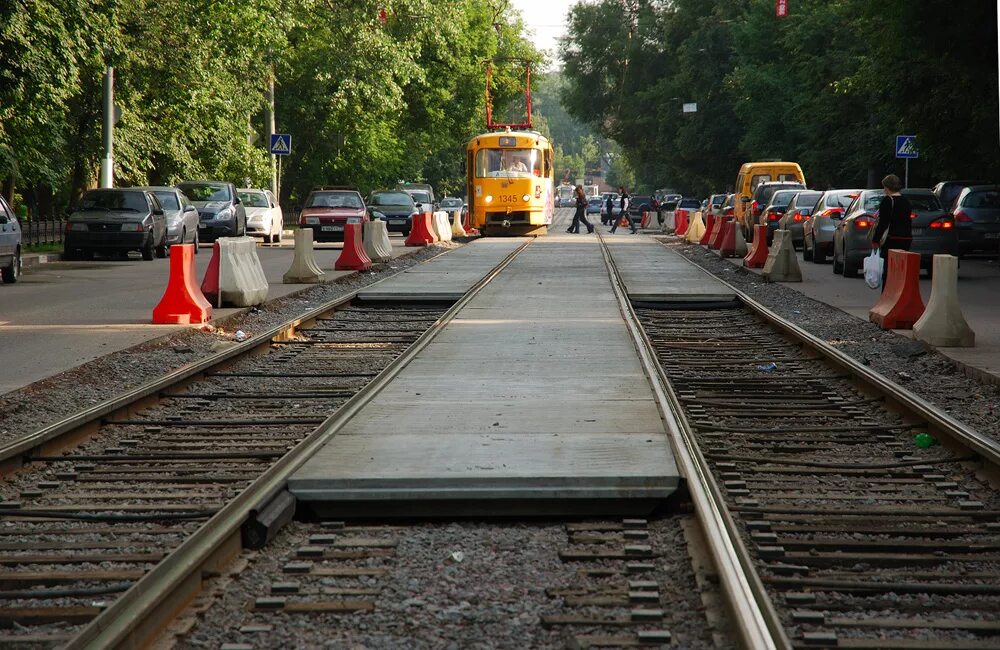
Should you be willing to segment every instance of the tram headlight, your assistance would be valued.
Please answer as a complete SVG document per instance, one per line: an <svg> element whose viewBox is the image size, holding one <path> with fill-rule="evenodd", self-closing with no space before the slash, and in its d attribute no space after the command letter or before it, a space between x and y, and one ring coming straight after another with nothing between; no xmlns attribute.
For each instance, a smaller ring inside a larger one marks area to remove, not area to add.
<svg viewBox="0 0 1000 650"><path fill-rule="evenodd" d="M528 194L526 194L522 196L522 200L525 202L529 202L531 200L531 196Z"/></svg>
<svg viewBox="0 0 1000 650"><path fill-rule="evenodd" d="M485 203L490 204L488 203L492 203L493 199L492 195L486 195L484 199Z"/></svg>

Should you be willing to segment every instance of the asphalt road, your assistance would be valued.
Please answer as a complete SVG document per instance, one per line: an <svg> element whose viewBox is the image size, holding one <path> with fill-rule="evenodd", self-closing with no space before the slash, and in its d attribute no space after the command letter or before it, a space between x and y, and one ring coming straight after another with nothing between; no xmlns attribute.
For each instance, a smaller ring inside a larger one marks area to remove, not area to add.
<svg viewBox="0 0 1000 650"><path fill-rule="evenodd" d="M109 353L125 349L185 327L150 324L152 309L160 300L168 279L169 259L142 261L134 252L128 260L98 258L93 261L49 263L27 271L16 284L0 286L0 394L48 377ZM258 246L258 255L270 286L268 301L302 289L310 285L282 284L282 277L292 263L293 243L287 239L280 245ZM342 244L316 244L316 260L331 280L350 272L332 271ZM211 256L211 247L204 244L196 258L197 277L202 278ZM401 236L391 235L396 255L405 252ZM223 319L238 309L215 309L214 317Z"/></svg>

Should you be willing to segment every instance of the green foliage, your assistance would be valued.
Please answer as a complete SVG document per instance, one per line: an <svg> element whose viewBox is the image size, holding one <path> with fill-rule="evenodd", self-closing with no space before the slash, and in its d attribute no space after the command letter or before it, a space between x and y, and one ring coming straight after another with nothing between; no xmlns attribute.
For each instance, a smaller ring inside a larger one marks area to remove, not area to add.
<svg viewBox="0 0 1000 650"><path fill-rule="evenodd" d="M792 0L789 18L776 18L773 0L636 0L634 14L623 13L621 0L602 0L574 7L564 48L565 103L568 112L621 144L643 185L671 185L702 194L732 186L740 162L764 158L799 160L811 185L818 187L865 185L870 178L903 171L892 152L894 134L916 133L922 158L911 166L912 184L929 184L944 177L997 177L1000 167L997 151L997 59L983 54L982 44L996 43L996 4L985 0L970 0L959 5L946 1ZM682 114L683 102L698 102L698 113Z"/></svg>

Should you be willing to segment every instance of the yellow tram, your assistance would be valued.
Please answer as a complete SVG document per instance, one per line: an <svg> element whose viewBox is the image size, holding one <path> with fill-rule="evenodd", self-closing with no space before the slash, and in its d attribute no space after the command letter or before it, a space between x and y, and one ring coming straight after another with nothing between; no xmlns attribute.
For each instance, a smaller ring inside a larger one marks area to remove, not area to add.
<svg viewBox="0 0 1000 650"><path fill-rule="evenodd" d="M486 236L507 235L545 235L552 221L554 209L554 190L553 147L547 138L534 131L507 131L480 134L470 141L467 148L467 185L469 213L472 225Z"/></svg>

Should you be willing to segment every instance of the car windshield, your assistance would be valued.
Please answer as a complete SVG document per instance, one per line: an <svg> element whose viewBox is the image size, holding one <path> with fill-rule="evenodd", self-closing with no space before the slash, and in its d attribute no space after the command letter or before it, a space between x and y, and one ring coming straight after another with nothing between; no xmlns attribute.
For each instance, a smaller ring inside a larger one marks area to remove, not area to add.
<svg viewBox="0 0 1000 650"><path fill-rule="evenodd" d="M440 201L439 206L444 208L445 207L461 207L462 203L462 200L457 198L445 198Z"/></svg>
<svg viewBox="0 0 1000 650"><path fill-rule="evenodd" d="M362 209L363 205L358 194L351 192L314 192L308 198L305 207L309 208L316 207L345 208Z"/></svg>
<svg viewBox="0 0 1000 650"><path fill-rule="evenodd" d="M821 192L799 192L795 198L796 206L800 208L810 208L816 205L822 194Z"/></svg>
<svg viewBox="0 0 1000 650"><path fill-rule="evenodd" d="M878 193L866 194L863 198L864 203L863 203L865 211L874 211L878 209L884 196L883 192L876 192Z"/></svg>
<svg viewBox="0 0 1000 650"><path fill-rule="evenodd" d="M796 193L787 191L781 191L775 193L770 203L773 206L781 207L786 206L789 204Z"/></svg>
<svg viewBox="0 0 1000 650"><path fill-rule="evenodd" d="M426 204L431 202L429 192L414 190L409 192L410 195L413 201L416 203Z"/></svg>
<svg viewBox="0 0 1000 650"><path fill-rule="evenodd" d="M591 205L600 205L604 203L604 202L605 201L600 198L592 198L587 202Z"/></svg>
<svg viewBox="0 0 1000 650"><path fill-rule="evenodd" d="M978 191L970 192L965 198L962 203L963 207L975 209L975 208L994 209L1000 208L1000 191L993 190L987 191Z"/></svg>
<svg viewBox="0 0 1000 650"><path fill-rule="evenodd" d="M238 192L239 198L245 207L269 207L269 203L266 196L263 192Z"/></svg>
<svg viewBox="0 0 1000 650"><path fill-rule="evenodd" d="M481 178L500 177L498 178L542 176L541 157L538 150L532 149L481 149L476 156L476 177Z"/></svg>
<svg viewBox="0 0 1000 650"><path fill-rule="evenodd" d="M177 187L183 192L193 201L203 202L214 201L230 201L231 197L228 185L221 183L183 183Z"/></svg>
<svg viewBox="0 0 1000 650"><path fill-rule="evenodd" d="M701 207L701 203L695 199L685 199L680 202L678 207L683 209L690 208L694 208L696 209Z"/></svg>
<svg viewBox="0 0 1000 650"><path fill-rule="evenodd" d="M829 194L826 198L826 203L828 207L836 207L847 208L857 196L858 192L846 192L840 193Z"/></svg>
<svg viewBox="0 0 1000 650"><path fill-rule="evenodd" d="M724 203L726 199L726 195L716 195L711 198L711 202L712 206L716 207L720 206Z"/></svg>
<svg viewBox="0 0 1000 650"><path fill-rule="evenodd" d="M914 211L921 211L938 212L943 210L938 199L934 195L929 193L925 194L909 194L905 195Z"/></svg>
<svg viewBox="0 0 1000 650"><path fill-rule="evenodd" d="M81 198L79 205L80 210L132 211L139 212L144 212L148 210L146 199L143 192L107 190L92 190L85 193Z"/></svg>
<svg viewBox="0 0 1000 650"><path fill-rule="evenodd" d="M371 202L373 206L393 206L400 205L407 206L412 203L410 196L404 192L377 192L372 195Z"/></svg>
<svg viewBox="0 0 1000 650"><path fill-rule="evenodd" d="M164 210L179 210L180 208L179 202L175 193L171 191L156 191L155 194L161 205Z"/></svg>

